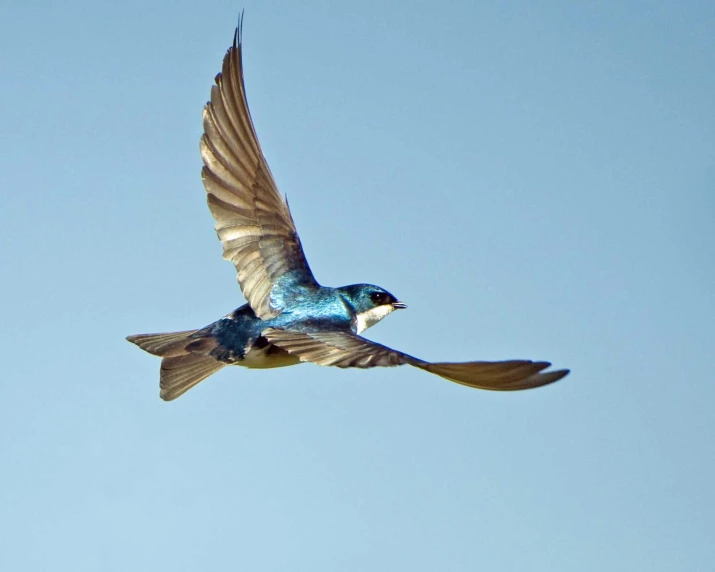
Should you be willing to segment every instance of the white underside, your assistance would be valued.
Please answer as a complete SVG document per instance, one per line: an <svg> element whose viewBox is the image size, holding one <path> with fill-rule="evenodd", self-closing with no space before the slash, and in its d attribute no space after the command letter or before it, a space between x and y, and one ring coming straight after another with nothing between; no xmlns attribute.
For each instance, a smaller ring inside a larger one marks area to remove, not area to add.
<svg viewBox="0 0 715 572"><path fill-rule="evenodd" d="M357 333L359 334L374 325L396 309L390 304L386 304L371 309L365 312L357 314Z"/></svg>
<svg viewBox="0 0 715 572"><path fill-rule="evenodd" d="M267 355L266 351L272 347L268 346L260 349L253 348L249 350L244 359L235 363L235 365L240 365L249 368L263 369L296 365L301 362L297 357L286 353L274 353Z"/></svg>

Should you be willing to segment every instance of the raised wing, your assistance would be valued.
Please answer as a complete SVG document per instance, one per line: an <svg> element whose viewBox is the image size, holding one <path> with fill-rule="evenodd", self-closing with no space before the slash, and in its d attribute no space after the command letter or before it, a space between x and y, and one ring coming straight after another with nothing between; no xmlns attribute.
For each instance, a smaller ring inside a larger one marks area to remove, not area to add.
<svg viewBox="0 0 715 572"><path fill-rule="evenodd" d="M275 345L304 361L326 366L369 368L383 366L395 366L409 364L452 381L471 387L490 390L509 391L528 389L550 384L566 376L570 370L543 371L552 365L548 362L535 362L528 360L516 360L493 362L430 363L389 348L347 331L313 332L309 333L269 328L264 331L262 335Z"/></svg>
<svg viewBox="0 0 715 572"><path fill-rule="evenodd" d="M208 205L216 221L215 228L223 247L223 257L233 262L238 273L238 281L246 299L259 318L268 319L277 316L282 310L281 303L271 299L271 292L276 282L281 276L289 274L288 285L318 286L306 260L286 199L280 195L258 141L248 107L243 79L241 33L240 21L231 47L223 60L222 72L216 76L211 92L211 99L204 108L203 117L204 133L199 144L204 164L202 178L207 194Z"/></svg>

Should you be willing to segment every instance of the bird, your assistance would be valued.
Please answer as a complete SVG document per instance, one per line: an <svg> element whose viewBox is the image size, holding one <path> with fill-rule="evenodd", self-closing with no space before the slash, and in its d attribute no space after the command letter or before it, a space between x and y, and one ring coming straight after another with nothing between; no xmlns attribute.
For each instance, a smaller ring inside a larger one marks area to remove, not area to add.
<svg viewBox="0 0 715 572"><path fill-rule="evenodd" d="M545 371L551 366L550 362L525 360L463 362L459 363L429 362L367 339L360 334L393 312L408 307L384 288L365 283L336 287L322 286L316 281L307 261L286 199L278 189L258 140L247 102L243 69L242 14L234 35L203 111L203 133L200 139L200 153L203 161L202 180L218 237L223 247L223 257L234 263L238 282L247 303L204 328L168 333L130 335L126 339L148 353L161 357L160 376L160 397L166 401L173 400L226 366L235 365L258 369L291 366L307 362L342 368L369 368L408 365L472 388L506 391L530 389L557 382L568 374L568 369Z"/></svg>

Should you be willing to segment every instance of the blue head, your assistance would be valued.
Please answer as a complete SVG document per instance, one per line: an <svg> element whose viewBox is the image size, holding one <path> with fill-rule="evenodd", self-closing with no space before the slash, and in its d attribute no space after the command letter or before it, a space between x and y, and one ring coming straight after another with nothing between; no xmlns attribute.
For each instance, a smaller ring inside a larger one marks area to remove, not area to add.
<svg viewBox="0 0 715 572"><path fill-rule="evenodd" d="M408 307L402 302L398 301L396 297L381 287L368 284L356 284L342 287L336 289L344 300L351 306L356 313L357 321L357 331L360 333L375 324L396 309L402 309Z"/></svg>

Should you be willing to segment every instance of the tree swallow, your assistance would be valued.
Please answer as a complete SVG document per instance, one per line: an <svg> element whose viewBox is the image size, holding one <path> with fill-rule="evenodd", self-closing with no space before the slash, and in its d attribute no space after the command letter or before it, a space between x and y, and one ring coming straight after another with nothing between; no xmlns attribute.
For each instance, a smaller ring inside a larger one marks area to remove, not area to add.
<svg viewBox="0 0 715 572"><path fill-rule="evenodd" d="M160 398L171 401L226 365L240 365L250 368L273 368L308 362L325 366L366 368L407 364L461 384L476 388L507 391L534 388L555 382L568 374L569 370L543 371L552 365L543 361L517 360L490 362L431 363L368 340L359 334L396 310L406 308L405 304L383 288L368 284L357 284L335 288L322 286L315 280L304 254L286 199L280 194L259 144L248 107L243 77L241 27L240 20L232 46L227 52L203 113L204 133L199 143L203 161L202 178L209 208L216 222L215 228L223 247L223 257L233 262L241 290L248 303L204 328L172 333L130 335L126 339L149 353L162 357L160 376Z"/></svg>

